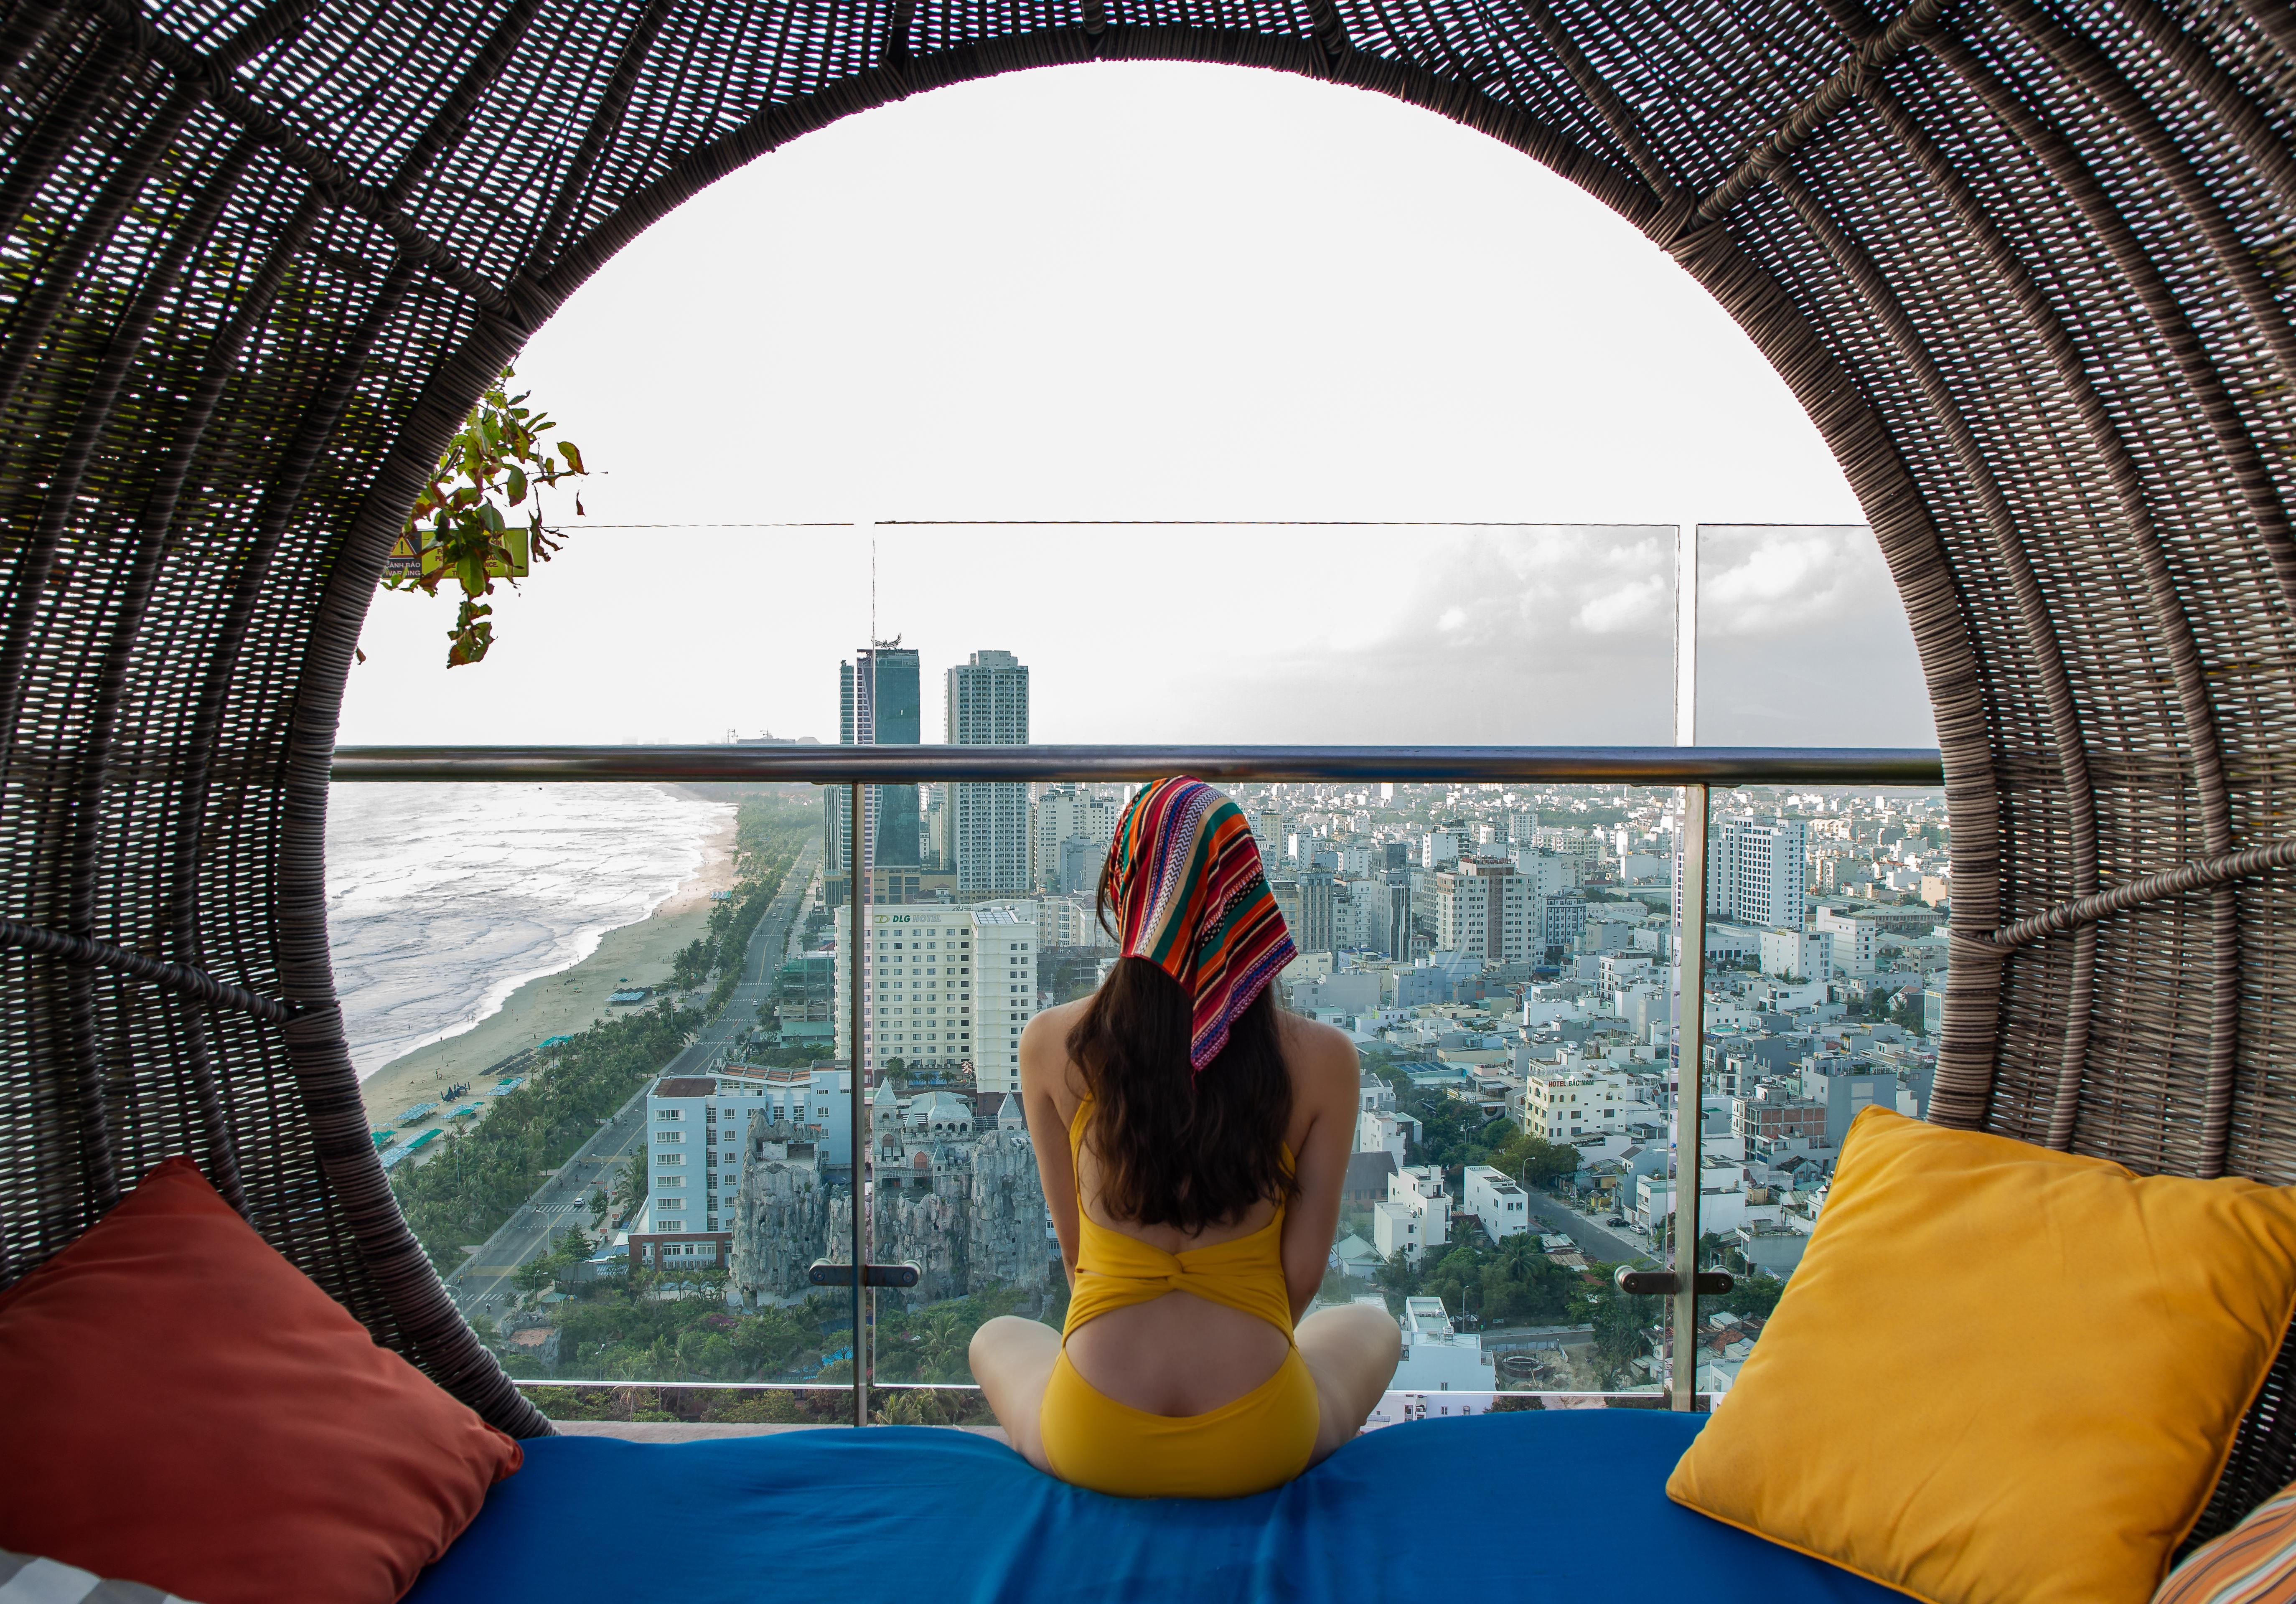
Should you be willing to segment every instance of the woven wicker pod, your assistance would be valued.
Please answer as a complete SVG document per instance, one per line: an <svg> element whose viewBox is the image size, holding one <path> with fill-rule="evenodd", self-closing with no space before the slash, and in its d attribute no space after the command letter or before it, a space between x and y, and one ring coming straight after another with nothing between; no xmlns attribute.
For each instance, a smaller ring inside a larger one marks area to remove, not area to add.
<svg viewBox="0 0 2296 1604"><path fill-rule="evenodd" d="M1936 705L1954 825L1956 927L2005 935L1956 952L1935 1116L2171 1172L2296 1182L2296 1099L2273 1070L2292 1043L2283 741L2296 716L2296 540L2290 521L2296 24L2277 0L1920 0L1880 20L1849 0L1595 4L1587 0L1030 0L415 4L16 0L0 19L0 1285L60 1248L164 1153L194 1151L282 1248L388 1341L510 1429L546 1429L463 1325L397 1215L368 1137L332 989L321 883L327 765L350 654L386 549L427 467L483 383L599 263L692 192L760 153L843 115L948 83L1032 66L1159 57L1273 68L1384 93L1464 121L1570 177L1674 254L1731 313L1799 394L1856 486L1903 593ZM2250 1422L2205 1530L2296 1474L2285 1367Z"/></svg>

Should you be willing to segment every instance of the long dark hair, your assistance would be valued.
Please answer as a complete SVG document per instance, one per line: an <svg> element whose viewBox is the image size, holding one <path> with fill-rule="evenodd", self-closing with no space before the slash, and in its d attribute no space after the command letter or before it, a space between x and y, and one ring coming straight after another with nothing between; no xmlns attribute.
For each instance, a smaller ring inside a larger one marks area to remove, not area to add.
<svg viewBox="0 0 2296 1604"><path fill-rule="evenodd" d="M1232 1022L1226 1045L1199 1074L1190 1071L1191 999L1166 970L1144 958L1125 957L1116 962L1069 1035L1068 1053L1081 1071L1094 1107L1086 1134L1099 1164L1099 1195L1103 1212L1118 1220L1194 1232L1238 1220L1259 1201L1288 1199L1297 1184L1282 1152L1293 1101L1291 1079L1281 1052L1279 1012L1272 983ZM1103 924L1111 896L1110 876L1103 872L1099 899Z"/></svg>

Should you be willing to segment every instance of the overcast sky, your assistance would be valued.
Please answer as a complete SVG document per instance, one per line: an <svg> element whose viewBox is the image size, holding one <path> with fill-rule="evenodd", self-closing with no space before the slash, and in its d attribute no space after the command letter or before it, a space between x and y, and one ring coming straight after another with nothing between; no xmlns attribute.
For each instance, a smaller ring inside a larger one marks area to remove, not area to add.
<svg viewBox="0 0 2296 1604"><path fill-rule="evenodd" d="M442 668L449 600L379 595L345 708L345 741L714 741L731 729L835 739L837 660L869 636L873 543L876 629L923 651L926 739L939 738L942 670L976 648L1011 649L1030 664L1037 741L1666 741L1672 732L1676 524L1846 525L1862 517L1838 469L1782 383L1711 299L1636 232L1524 157L1436 116L1363 93L1270 73L1161 64L1102 64L967 85L845 120L725 179L621 253L535 339L519 373L597 470L563 555L497 606L498 645L483 666ZM1702 739L1929 740L1904 622L1866 534L1800 530L1732 547L1728 577L1703 585L1702 639L1724 596L1751 608L1717 662L1742 690L1702 696ZM893 520L1377 520L1420 528L914 528ZM586 525L810 522L840 528L640 530ZM1866 675L1817 672L1848 652Z"/></svg>

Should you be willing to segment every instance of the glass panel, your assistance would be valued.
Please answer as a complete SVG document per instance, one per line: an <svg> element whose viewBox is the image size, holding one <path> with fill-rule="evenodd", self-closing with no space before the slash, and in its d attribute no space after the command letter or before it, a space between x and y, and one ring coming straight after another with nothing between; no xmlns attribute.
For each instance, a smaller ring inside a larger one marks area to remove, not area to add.
<svg viewBox="0 0 2296 1604"><path fill-rule="evenodd" d="M1856 1114L1873 1105L1927 1116L1947 977L1950 865L1943 792L1931 790L1865 790L1760 787L1717 795L1710 840L1717 882L1710 885L1705 1052L1705 1167L1702 1176L1700 1264L1739 1278L1732 1294L1700 1300L1698 1390L1726 1393L1796 1264L1824 1202L1841 1142ZM1776 877L1800 861L1808 922L1800 929L1780 929L1746 917L1763 905L1762 870Z"/></svg>
<svg viewBox="0 0 2296 1604"><path fill-rule="evenodd" d="M332 934L355 1055L365 1068L370 1117L402 1208L465 1314L515 1377L689 1381L810 1379L851 1348L849 1312L820 1297L737 1313L725 1299L740 1169L737 1118L754 1107L795 1116L811 1060L829 1058L825 1004L799 967L790 1027L773 1010L819 923L821 803L810 788L718 788L708 800L642 786L343 788L332 822ZM694 1094L712 1069L755 1060L754 1096L737 1105ZM391 1055L426 1030L441 1039Z"/></svg>
<svg viewBox="0 0 2296 1604"><path fill-rule="evenodd" d="M1850 1117L1871 1101L1925 1114L1935 1056L1930 1040L1943 992L1951 866L1941 792L1756 786L1712 795L1710 833L1700 1266L1728 1268L1741 1279L1733 1294L1700 1301L1698 1390L1726 1391L1807 1240ZM1931 708L1903 605L1870 530L1860 527L1702 526L1697 533L1696 671L1698 741L1718 745L1929 747L1936 743Z"/></svg>
<svg viewBox="0 0 2296 1604"><path fill-rule="evenodd" d="M1936 740L1931 703L1902 602L1870 529L1857 526L1701 525L1697 532L1696 660L1697 740L1704 745L1772 746L1934 747Z"/></svg>
<svg viewBox="0 0 2296 1604"><path fill-rule="evenodd" d="M732 732L833 742L844 737L840 668L875 634L914 659L913 734L882 729L881 741L975 739L947 724L947 673L986 648L1009 651L1028 672L1028 731L1037 742L1667 744L1673 733L1677 544L1674 528L1652 526L1220 524L1112 527L933 523L797 528L586 530L524 594L501 596L503 648L480 667L489 694L438 678L437 617L406 597L371 618L347 706L344 740L379 742L715 741ZM598 650L605 620L645 620L645 672L634 675L627 653Z"/></svg>
<svg viewBox="0 0 2296 1604"><path fill-rule="evenodd" d="M879 1420L961 1422L979 1413L964 1357L972 1330L996 1313L1061 1322L1067 1293L1017 1099L1017 1035L1037 1010L1088 994L1113 954L1091 896L1128 786L976 784L865 787L859 877L849 872L850 794L836 788L365 787L340 793L332 869L348 1014L402 1205L482 1335L551 1407L680 1420L849 1420L857 1346ZM1611 1269L1667 1263L1687 1166L1676 1152L1679 793L1619 787L1237 784L1304 958L1283 979L1290 1003L1354 1034L1365 1064L1357 1153L1318 1304L1376 1297L1407 1327L1407 1360L1374 1423L1609 1392L1656 1401L1669 1382L1668 1302L1618 1293ZM1210 526L1154 531L1185 559L1144 574L1108 531L880 529L880 621L964 619L968 642L928 646L917 634L763 668L768 688L809 675L822 736L890 744L1122 740L1662 744L1674 674L1670 531L1548 527L1250 532ZM1842 1098L1927 1107L1926 1016L1949 883L1941 801L1933 795L1749 789L1711 798L1699 1263L1781 1272L1820 1205ZM1929 732L1886 724L1911 648L1872 647L1846 723L1816 671L1901 617L1863 530L1703 529L1701 734L1707 742L1920 744ZM1178 644L1166 695L1126 704L1105 609L1043 608L980 577L1057 549L1079 595L1121 594L1142 618L1183 617L1198 573L1265 536L1301 560L1266 629ZM1777 1286L1760 1278L1700 1309L1700 1390L1726 1388ZM813 1262L849 1260L857 1157L872 1262L917 1266L918 1285L868 1295L857 1345L850 1290L813 1283ZM852 1106L851 912L862 912L859 1153ZM1764 630L1733 624L1724 602L1770 607ZM1811 582L1816 602L1773 578L1793 563Z"/></svg>
<svg viewBox="0 0 2296 1604"><path fill-rule="evenodd" d="M1320 1303L1378 1294L1405 1329L1405 1357L1374 1426L1497 1407L1567 1406L1597 1392L1655 1388L1653 1339L1661 1305L1618 1292L1611 1275L1620 1264L1647 1263L1653 1238L1637 1227L1636 1179L1664 1173L1671 914L1669 793L1611 787L1395 787L1349 823L1405 843L1404 959L1340 952L1332 978L1292 985L1292 1006L1354 1033L1365 1070L1356 1159ZM1252 788L1254 805L1343 813L1348 802L1292 786ZM1495 958L1487 943L1495 908L1505 933Z"/></svg>

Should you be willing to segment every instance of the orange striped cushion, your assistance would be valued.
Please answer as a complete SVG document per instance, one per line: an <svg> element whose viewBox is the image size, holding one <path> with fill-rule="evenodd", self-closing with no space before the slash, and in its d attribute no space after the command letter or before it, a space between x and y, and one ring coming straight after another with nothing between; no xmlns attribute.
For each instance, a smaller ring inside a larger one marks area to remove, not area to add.
<svg viewBox="0 0 2296 1604"><path fill-rule="evenodd" d="M2255 1510L2238 1526L2199 1548L2170 1574L2155 1595L2152 1604L2282 1604L2296 1596L2296 1485L2292 1485Z"/></svg>

